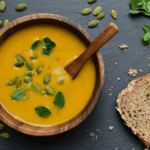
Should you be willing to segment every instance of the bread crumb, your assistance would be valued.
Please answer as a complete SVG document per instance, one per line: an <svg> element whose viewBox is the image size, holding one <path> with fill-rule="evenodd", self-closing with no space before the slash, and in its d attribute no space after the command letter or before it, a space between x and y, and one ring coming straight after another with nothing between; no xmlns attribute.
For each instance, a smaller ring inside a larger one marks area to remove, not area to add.
<svg viewBox="0 0 150 150"><path fill-rule="evenodd" d="M94 138L91 139L94 141Z"/></svg>
<svg viewBox="0 0 150 150"><path fill-rule="evenodd" d="M116 150L118 149L116 148L115 148Z"/></svg>
<svg viewBox="0 0 150 150"><path fill-rule="evenodd" d="M150 57L147 58L150 59Z"/></svg>
<svg viewBox="0 0 150 150"><path fill-rule="evenodd" d="M134 148L131 149L134 150Z"/></svg>
<svg viewBox="0 0 150 150"><path fill-rule="evenodd" d="M102 132L103 131L99 132L102 133Z"/></svg>
<svg viewBox="0 0 150 150"><path fill-rule="evenodd" d="M94 133L89 133L90 137L93 137L94 135Z"/></svg>
<svg viewBox="0 0 150 150"><path fill-rule="evenodd" d="M143 48L146 49L146 47Z"/></svg>
<svg viewBox="0 0 150 150"><path fill-rule="evenodd" d="M149 148L145 148L145 150L149 150Z"/></svg>
<svg viewBox="0 0 150 150"><path fill-rule="evenodd" d="M97 141L98 137L96 134L96 139Z"/></svg>
<svg viewBox="0 0 150 150"><path fill-rule="evenodd" d="M109 129L111 131L115 128L112 126L110 126Z"/></svg>
<svg viewBox="0 0 150 150"><path fill-rule="evenodd" d="M108 95L111 96L113 92L112 92Z"/></svg>
<svg viewBox="0 0 150 150"><path fill-rule="evenodd" d="M96 131L99 131L101 129L96 129Z"/></svg>
<svg viewBox="0 0 150 150"><path fill-rule="evenodd" d="M140 69L139 71L142 72L144 71Z"/></svg>
<svg viewBox="0 0 150 150"><path fill-rule="evenodd" d="M131 76L135 77L137 74L138 73L136 69L131 69L133 68L129 69L128 75L129 74Z"/></svg>
<svg viewBox="0 0 150 150"><path fill-rule="evenodd" d="M117 80L120 80L119 76Z"/></svg>
<svg viewBox="0 0 150 150"><path fill-rule="evenodd" d="M113 86L110 87L113 88Z"/></svg>
<svg viewBox="0 0 150 150"><path fill-rule="evenodd" d="M117 66L119 64L116 62L113 63Z"/></svg>
<svg viewBox="0 0 150 150"><path fill-rule="evenodd" d="M123 45L119 45L119 48L122 50L126 51L126 47L127 48L129 47L125 44L121 44Z"/></svg>

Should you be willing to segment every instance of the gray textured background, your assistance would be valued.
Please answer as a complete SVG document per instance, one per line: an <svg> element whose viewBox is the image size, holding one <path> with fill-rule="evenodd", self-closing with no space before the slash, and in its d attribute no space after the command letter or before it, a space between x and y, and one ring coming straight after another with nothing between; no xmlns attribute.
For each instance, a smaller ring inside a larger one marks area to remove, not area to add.
<svg viewBox="0 0 150 150"><path fill-rule="evenodd" d="M49 13L58 14L66 17L78 23L83 27L90 33L93 38L96 38L108 23L113 22L119 26L120 30L118 34L102 48L101 47L101 52L104 60L105 66L106 77L104 89L101 97L100 101L94 111L84 122L74 129L70 131L63 134L51 137L33 137L22 134L8 127L6 127L4 131L10 133L11 137L10 139L4 139L0 138L0 150L30 150L34 149L41 150L45 150L49 149L56 150L92 150L115 150L116 147L119 150L132 150L133 147L136 150L144 150L145 147L136 136L134 136L126 126L124 126L123 122L118 114L115 109L117 96L128 84L130 78L127 73L130 68L137 69L137 70L142 69L143 73L139 72L136 78L148 74L150 71L150 66L149 68L150 60L147 58L150 57L150 44L145 47L140 43L141 39L144 34L142 27L143 24L150 24L150 20L146 17L142 15L136 15L134 16L129 14L130 9L128 0L98 0L92 4L88 4L86 0L23 0L5 0L7 7L5 11L0 13L0 20L5 20L6 18L10 21L25 15L37 13ZM87 27L88 22L97 18L91 14L86 16L82 16L81 12L84 8L89 7L94 8L101 5L106 14L105 18L101 19L99 25L95 28L91 29ZM20 12L16 12L15 9L16 5L23 2L27 2L28 8L24 11ZM118 12L118 19L114 20L109 13L114 9ZM128 46L127 52L122 51L117 46L121 44L127 44ZM93 136L94 141L89 135L93 131L98 137L97 141ZM109 96L111 86L113 86L113 92L112 96ZM114 131L109 131L109 126L114 126ZM114 62L118 62L118 66L114 66ZM116 80L120 76L120 81ZM100 131L96 131L96 129L100 129Z"/></svg>

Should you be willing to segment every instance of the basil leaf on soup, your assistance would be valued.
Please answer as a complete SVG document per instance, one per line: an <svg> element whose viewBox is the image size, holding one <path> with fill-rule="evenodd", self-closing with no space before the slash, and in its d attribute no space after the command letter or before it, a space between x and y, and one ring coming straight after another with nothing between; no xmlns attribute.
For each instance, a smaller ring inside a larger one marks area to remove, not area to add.
<svg viewBox="0 0 150 150"><path fill-rule="evenodd" d="M11 99L14 100L19 100L24 97L25 93L23 90L19 89L17 90L12 94Z"/></svg>
<svg viewBox="0 0 150 150"><path fill-rule="evenodd" d="M45 46L50 49L56 47L56 45L52 40L51 42L50 38L46 37L42 40L44 41L44 46Z"/></svg>
<svg viewBox="0 0 150 150"><path fill-rule="evenodd" d="M38 115L43 118L48 118L51 114L50 110L46 107L42 106L38 106L40 107L36 107L35 110Z"/></svg>
<svg viewBox="0 0 150 150"><path fill-rule="evenodd" d="M42 53L46 54L48 57L51 53L51 49L46 47L47 46L43 46L42 49Z"/></svg>
<svg viewBox="0 0 150 150"><path fill-rule="evenodd" d="M54 105L55 103L55 105L59 110L63 108L65 104L65 100L63 95L62 92L58 92L55 98Z"/></svg>
<svg viewBox="0 0 150 150"><path fill-rule="evenodd" d="M31 47L32 50L35 50L41 43L40 39L39 41L38 39L36 42L35 41Z"/></svg>

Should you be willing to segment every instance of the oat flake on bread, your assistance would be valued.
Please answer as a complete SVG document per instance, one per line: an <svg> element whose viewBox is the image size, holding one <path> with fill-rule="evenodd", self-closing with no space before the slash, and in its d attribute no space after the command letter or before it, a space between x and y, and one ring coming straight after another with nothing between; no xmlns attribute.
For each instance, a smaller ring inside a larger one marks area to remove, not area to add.
<svg viewBox="0 0 150 150"><path fill-rule="evenodd" d="M126 89L125 89L118 95L117 104L117 110L118 110L126 125L131 129L134 134L138 136L145 145L149 148L150 148L150 74L147 75L142 77L134 80L129 83Z"/></svg>

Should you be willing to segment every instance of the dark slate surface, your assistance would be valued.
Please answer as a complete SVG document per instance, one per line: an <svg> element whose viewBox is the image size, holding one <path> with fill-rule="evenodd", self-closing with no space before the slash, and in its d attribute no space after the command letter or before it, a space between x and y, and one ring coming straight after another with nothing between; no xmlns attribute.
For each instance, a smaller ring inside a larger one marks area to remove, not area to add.
<svg viewBox="0 0 150 150"><path fill-rule="evenodd" d="M127 73L130 68L137 69L137 70L142 69L143 73L139 72L136 78L140 77L149 73L150 71L150 66L149 68L150 60L147 58L150 57L150 45L146 46L146 50L140 41L144 33L142 29L142 24L150 24L150 20L146 17L142 15L138 16L134 16L129 14L130 9L128 0L98 0L92 4L88 4L86 0L25 0L27 1L19 0L6 0L7 7L5 11L0 13L0 20L8 19L10 21L25 15L37 13L49 13L58 14L66 17L78 23L83 27L90 33L93 38L96 38L108 23L113 22L119 26L120 30L118 34L102 48L101 47L101 52L104 60L105 66L106 77L104 89L101 97L100 101L94 111L84 122L74 129L70 131L63 134L51 137L33 137L26 135L20 133L8 127L6 127L4 131L10 133L11 137L10 139L4 139L0 138L0 149L3 150L33 150L31 149L44 150L50 149L57 150L104 150L115 150L116 147L119 150L132 150L133 147L136 150L144 150L145 147L136 136L134 136L126 126L124 126L123 122L118 114L115 109L117 96L128 84L130 78ZM102 6L106 14L105 18L100 21L99 25L95 28L89 29L87 25L89 21L97 18L91 14L87 16L82 16L81 13L82 9L89 7L94 8L98 6L98 5ZM22 2L27 2L28 7L25 11L19 12L15 12L15 6ZM109 13L114 9L118 12L118 19L114 20ZM127 44L128 46L127 52L122 51L117 46L121 44ZM99 136L97 140L93 136L94 140L88 135L92 132ZM112 96L109 96L111 86L113 86L113 92ZM109 126L114 126L114 131L109 131ZM114 66L114 62L118 62L118 66ZM120 76L120 81L116 80ZM96 131L96 129L100 129L100 131Z"/></svg>

